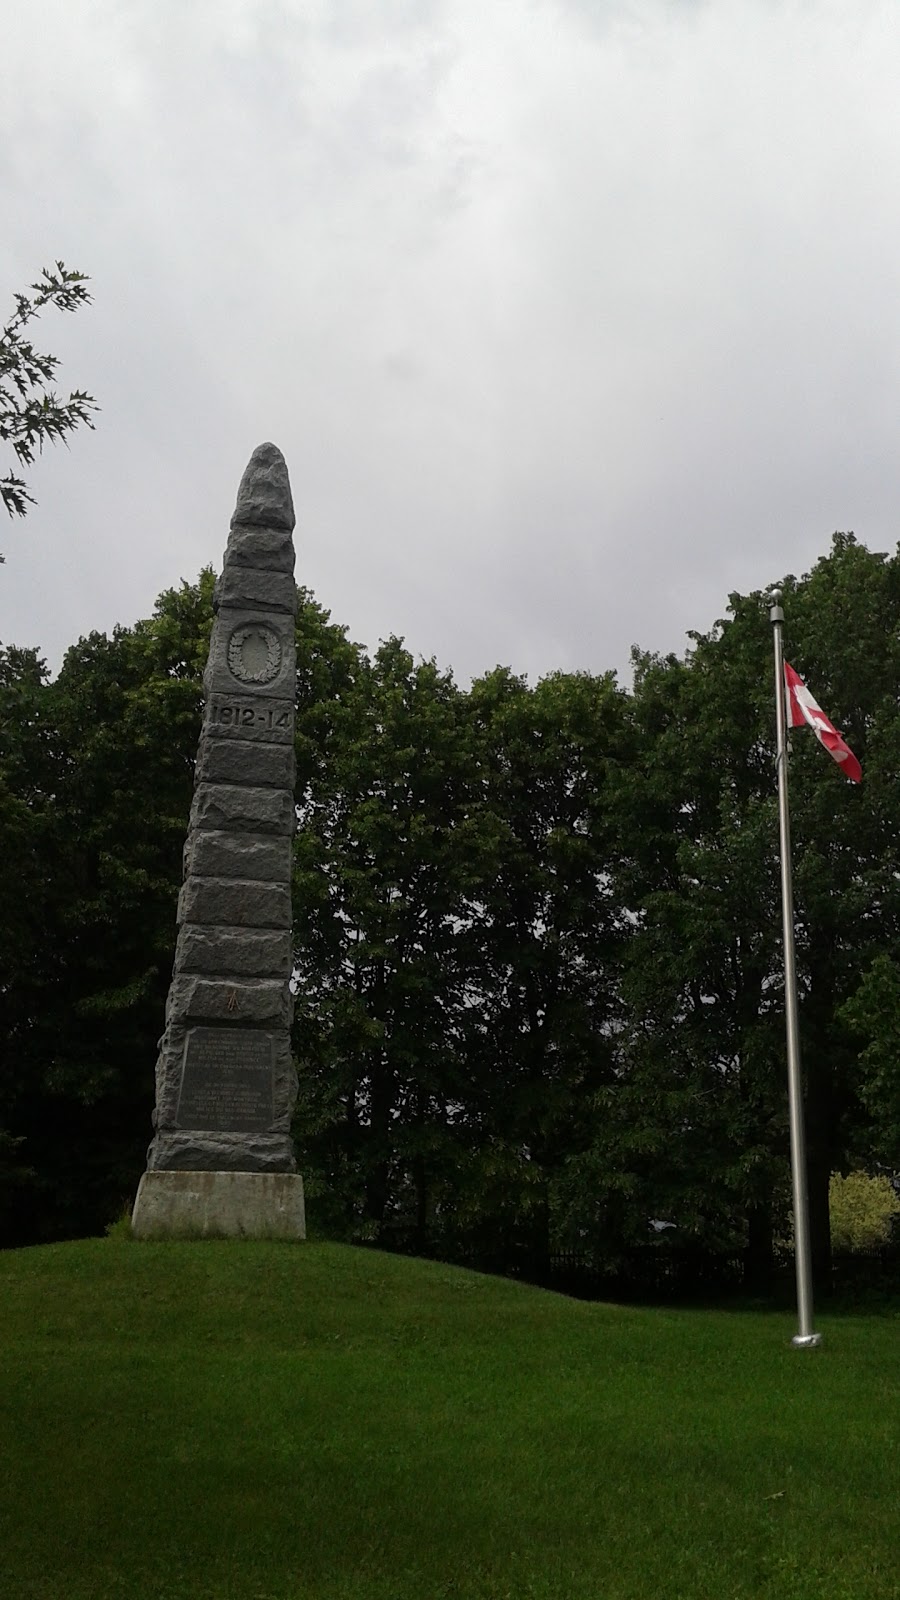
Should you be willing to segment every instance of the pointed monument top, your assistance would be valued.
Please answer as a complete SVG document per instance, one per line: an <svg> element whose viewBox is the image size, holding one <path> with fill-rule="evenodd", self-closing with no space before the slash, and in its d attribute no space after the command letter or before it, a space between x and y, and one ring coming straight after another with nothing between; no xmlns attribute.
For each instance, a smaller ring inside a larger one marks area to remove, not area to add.
<svg viewBox="0 0 900 1600"><path fill-rule="evenodd" d="M287 465L279 449L271 441L260 445L254 450L240 483L232 525L259 526L292 531L296 524Z"/></svg>

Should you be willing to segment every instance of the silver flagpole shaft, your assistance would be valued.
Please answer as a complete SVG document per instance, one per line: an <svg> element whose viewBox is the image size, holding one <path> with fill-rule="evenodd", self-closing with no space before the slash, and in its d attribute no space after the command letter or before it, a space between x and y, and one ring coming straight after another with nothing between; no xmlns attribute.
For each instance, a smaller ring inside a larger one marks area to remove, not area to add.
<svg viewBox="0 0 900 1600"><path fill-rule="evenodd" d="M813 1299L801 1069L794 929L788 782L787 726L782 632L784 620L780 591L774 590L770 613L774 642L779 820L789 1109L798 1323L798 1332L791 1341L796 1348L812 1348L820 1343L821 1335L813 1331Z"/></svg>

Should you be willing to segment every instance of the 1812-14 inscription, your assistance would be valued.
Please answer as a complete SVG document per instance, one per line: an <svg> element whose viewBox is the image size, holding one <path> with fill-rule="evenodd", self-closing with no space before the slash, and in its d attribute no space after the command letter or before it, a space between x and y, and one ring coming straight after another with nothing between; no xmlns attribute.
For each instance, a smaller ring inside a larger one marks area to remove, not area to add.
<svg viewBox="0 0 900 1600"><path fill-rule="evenodd" d="M279 743L292 742L292 710L285 701L274 702L255 697L214 695L209 701L208 716L211 730L218 735L233 736Z"/></svg>
<svg viewBox="0 0 900 1600"><path fill-rule="evenodd" d="M195 1027L187 1034L176 1124L180 1129L250 1132L264 1132L273 1120L273 1043L268 1033L242 1029Z"/></svg>

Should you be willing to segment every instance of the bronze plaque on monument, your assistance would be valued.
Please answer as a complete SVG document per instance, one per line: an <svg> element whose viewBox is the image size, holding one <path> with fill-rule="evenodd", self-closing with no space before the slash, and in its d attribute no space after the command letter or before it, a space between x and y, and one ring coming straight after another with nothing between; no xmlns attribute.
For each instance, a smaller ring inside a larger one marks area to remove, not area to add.
<svg viewBox="0 0 900 1600"><path fill-rule="evenodd" d="M273 1121L273 1041L269 1033L246 1029L194 1027L187 1034L176 1122L179 1129L231 1132L265 1132Z"/></svg>

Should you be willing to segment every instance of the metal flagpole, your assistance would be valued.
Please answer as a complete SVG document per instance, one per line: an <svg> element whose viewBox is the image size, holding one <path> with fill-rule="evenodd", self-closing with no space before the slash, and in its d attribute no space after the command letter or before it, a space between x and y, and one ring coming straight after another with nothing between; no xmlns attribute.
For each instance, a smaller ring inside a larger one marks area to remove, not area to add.
<svg viewBox="0 0 900 1600"><path fill-rule="evenodd" d="M821 1342L821 1335L813 1330L813 1300L800 1053L795 951L788 785L787 724L782 632L784 620L780 590L772 590L770 615L774 641L779 819L789 1108L798 1325L792 1344L798 1348L813 1348Z"/></svg>

